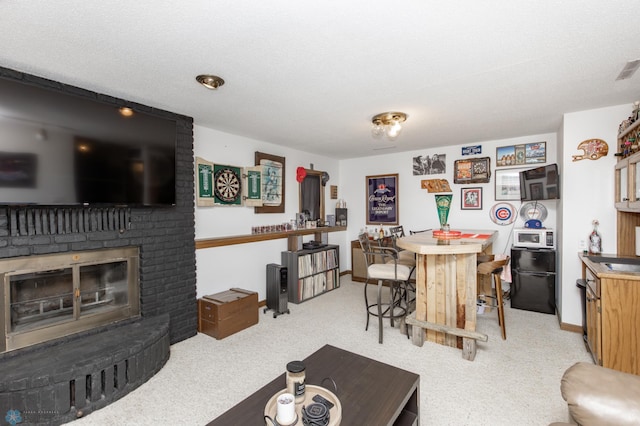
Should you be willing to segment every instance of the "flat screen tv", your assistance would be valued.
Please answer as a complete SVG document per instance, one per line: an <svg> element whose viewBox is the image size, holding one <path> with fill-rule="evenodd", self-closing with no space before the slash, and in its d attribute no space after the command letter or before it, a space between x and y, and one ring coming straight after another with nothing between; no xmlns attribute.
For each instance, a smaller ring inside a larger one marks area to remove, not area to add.
<svg viewBox="0 0 640 426"><path fill-rule="evenodd" d="M175 184L176 170L175 150L176 142L176 120L132 109L133 115L123 116L119 106L92 98L59 91L8 78L0 78L0 205L44 205L159 206L174 205L176 198Z"/></svg>
<svg viewBox="0 0 640 426"><path fill-rule="evenodd" d="M559 184L559 177L557 164L550 164L548 165L522 171L519 173L520 189L520 196L522 201L547 200L560 199Z"/></svg>

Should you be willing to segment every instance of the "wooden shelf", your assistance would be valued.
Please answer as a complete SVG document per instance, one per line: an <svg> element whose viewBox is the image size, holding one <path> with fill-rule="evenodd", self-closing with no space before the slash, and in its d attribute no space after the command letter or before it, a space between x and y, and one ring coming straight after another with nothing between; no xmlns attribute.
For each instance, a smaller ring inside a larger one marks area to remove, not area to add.
<svg viewBox="0 0 640 426"><path fill-rule="evenodd" d="M257 242L287 238L289 241L289 250L293 251L298 250L298 238L307 235L315 235L316 240L321 240L324 233L346 231L347 227L339 227L322 227L281 232L277 232L257 234L251 234L210 238L198 239L195 241L196 249L201 249Z"/></svg>
<svg viewBox="0 0 640 426"><path fill-rule="evenodd" d="M623 138L632 131L639 127L640 125L640 120L637 120L630 126L623 131L618 134L618 140Z"/></svg>

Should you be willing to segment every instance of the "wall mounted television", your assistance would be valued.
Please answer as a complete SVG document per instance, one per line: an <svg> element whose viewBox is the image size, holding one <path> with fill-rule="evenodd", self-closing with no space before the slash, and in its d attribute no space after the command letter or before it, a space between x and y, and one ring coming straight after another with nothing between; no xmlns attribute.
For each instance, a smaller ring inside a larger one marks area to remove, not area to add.
<svg viewBox="0 0 640 426"><path fill-rule="evenodd" d="M548 165L539 167L519 172L520 190L521 201L550 200L560 198L559 187L560 189L558 169L557 164L550 164Z"/></svg>
<svg viewBox="0 0 640 426"><path fill-rule="evenodd" d="M88 97L51 89L20 80L0 77L0 205L36 205L61 206L65 205L126 206L165 206L176 205L176 120L138 110L132 106L133 115L126 117L119 110L122 105L99 100L101 96Z"/></svg>

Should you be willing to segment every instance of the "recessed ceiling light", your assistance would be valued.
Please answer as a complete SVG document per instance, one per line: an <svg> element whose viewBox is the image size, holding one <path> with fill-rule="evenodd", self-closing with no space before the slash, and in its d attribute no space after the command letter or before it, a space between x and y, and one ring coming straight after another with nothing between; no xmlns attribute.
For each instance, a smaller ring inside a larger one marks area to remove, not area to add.
<svg viewBox="0 0 640 426"><path fill-rule="evenodd" d="M214 90L223 85L224 85L225 81L221 78L217 76L213 75L197 75L196 80L206 88Z"/></svg>

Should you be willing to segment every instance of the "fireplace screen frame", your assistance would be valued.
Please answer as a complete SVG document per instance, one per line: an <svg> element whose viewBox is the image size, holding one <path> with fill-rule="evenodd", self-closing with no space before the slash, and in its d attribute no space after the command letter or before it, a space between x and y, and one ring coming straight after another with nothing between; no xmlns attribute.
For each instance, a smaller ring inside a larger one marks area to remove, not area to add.
<svg viewBox="0 0 640 426"><path fill-rule="evenodd" d="M0 353L55 339L111 323L140 315L139 247L118 247L118 248L36 255L14 258L0 259L0 281L2 288L0 295L0 306L2 310L0 317ZM80 299L74 300L74 313L68 321L61 320L55 323L16 331L12 331L11 306L11 278L23 274L30 274L63 269L72 269L72 276L74 293L79 296L81 268L91 266L126 262L127 298L126 302L95 313L80 314Z"/></svg>

